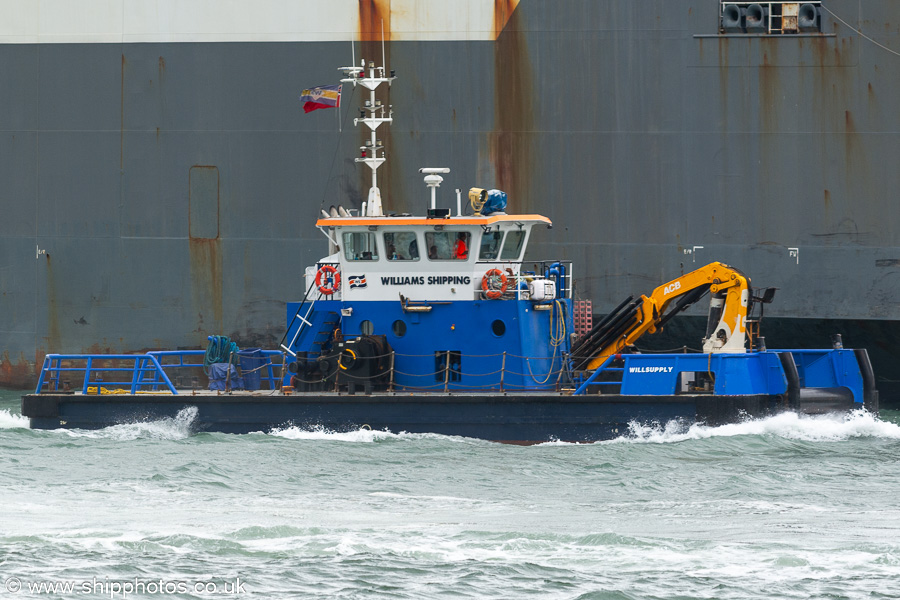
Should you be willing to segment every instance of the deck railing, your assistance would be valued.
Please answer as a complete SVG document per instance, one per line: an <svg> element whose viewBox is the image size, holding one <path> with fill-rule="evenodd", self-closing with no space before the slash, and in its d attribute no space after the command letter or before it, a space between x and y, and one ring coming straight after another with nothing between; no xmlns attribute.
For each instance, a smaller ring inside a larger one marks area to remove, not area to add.
<svg viewBox="0 0 900 600"><path fill-rule="evenodd" d="M101 385L118 386L128 386L130 393L134 394L146 387L158 388L164 385L173 395L178 393L156 357L150 354L136 355L119 354L103 355L79 354L50 354L45 357L35 393L41 393L45 385L50 386L52 391L59 391L62 384L64 392L69 390L70 381L62 379L64 374L72 374L82 380L82 388L86 394L92 383L97 387L97 393L101 391ZM112 380L97 380L98 373L115 375ZM120 366L130 361L131 366Z"/></svg>
<svg viewBox="0 0 900 600"><path fill-rule="evenodd" d="M50 354L45 357L35 392L50 391L69 391L74 388L69 376L80 382L83 393L89 393L89 388L96 387L96 393L102 393L103 387L126 390L133 394L145 391L157 392L162 388L173 394L179 394L167 371L202 368L205 350L178 350L174 351L154 351L139 355L123 354ZM283 366L283 354L276 350L260 350L262 364L253 370L260 370L260 381L265 381L271 390L280 389L282 377L275 374L275 366ZM277 356L282 358L282 364L276 364L272 359Z"/></svg>

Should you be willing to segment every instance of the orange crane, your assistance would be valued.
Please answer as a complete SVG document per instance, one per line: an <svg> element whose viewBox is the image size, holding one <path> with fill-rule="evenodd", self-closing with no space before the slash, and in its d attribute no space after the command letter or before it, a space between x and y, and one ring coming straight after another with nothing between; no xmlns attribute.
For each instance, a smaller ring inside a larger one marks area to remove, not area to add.
<svg viewBox="0 0 900 600"><path fill-rule="evenodd" d="M728 352L735 353L746 352L747 330L746 320L752 300L749 279L736 269L719 262L714 262L655 288L649 296L642 295L636 299L630 297L603 319L574 345L572 352L575 368L579 370L592 370L598 368L609 356L621 353L626 347L633 344L644 334L657 332L673 316L698 300L707 292L711 293L710 308L706 336L703 340L703 352L708 353ZM775 289L770 287L763 298L754 299L767 303L773 299Z"/></svg>

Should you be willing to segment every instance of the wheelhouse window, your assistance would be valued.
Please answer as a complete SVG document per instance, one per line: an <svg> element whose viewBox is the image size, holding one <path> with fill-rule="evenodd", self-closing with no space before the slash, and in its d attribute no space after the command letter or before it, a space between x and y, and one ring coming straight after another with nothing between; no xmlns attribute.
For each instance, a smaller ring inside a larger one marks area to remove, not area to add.
<svg viewBox="0 0 900 600"><path fill-rule="evenodd" d="M378 260L378 254L375 234L370 232L365 231L363 232L348 232L343 234L343 243L345 258L350 261L363 260Z"/></svg>
<svg viewBox="0 0 900 600"><path fill-rule="evenodd" d="M467 260L469 255L470 233L459 231L439 231L435 232L425 232L425 239L429 260Z"/></svg>
<svg viewBox="0 0 900 600"><path fill-rule="evenodd" d="M498 256L503 237L503 233L500 231L489 231L491 232L484 233L481 240L479 255L479 260L496 260Z"/></svg>
<svg viewBox="0 0 900 600"><path fill-rule="evenodd" d="M414 232L387 232L383 235L386 258L390 261L415 261L419 260L419 254L417 237Z"/></svg>
<svg viewBox="0 0 900 600"><path fill-rule="evenodd" d="M518 230L516 231L511 231L507 234L501 255L501 260L517 260L521 254L522 248L525 240L526 232L522 230Z"/></svg>

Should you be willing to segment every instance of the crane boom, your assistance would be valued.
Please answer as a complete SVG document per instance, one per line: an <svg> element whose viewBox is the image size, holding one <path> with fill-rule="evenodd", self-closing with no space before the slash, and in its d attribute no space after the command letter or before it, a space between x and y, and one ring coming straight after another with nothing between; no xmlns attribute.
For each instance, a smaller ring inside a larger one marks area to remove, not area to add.
<svg viewBox="0 0 900 600"><path fill-rule="evenodd" d="M719 262L714 262L659 286L648 296L627 300L573 347L573 356L582 356L580 368L596 369L610 356L619 353L646 333L654 333L673 316L698 300L707 292L711 293L710 308L706 336L703 341L703 351L709 353L725 352L738 353L746 352L746 319L750 306L751 292L749 279L736 269Z"/></svg>

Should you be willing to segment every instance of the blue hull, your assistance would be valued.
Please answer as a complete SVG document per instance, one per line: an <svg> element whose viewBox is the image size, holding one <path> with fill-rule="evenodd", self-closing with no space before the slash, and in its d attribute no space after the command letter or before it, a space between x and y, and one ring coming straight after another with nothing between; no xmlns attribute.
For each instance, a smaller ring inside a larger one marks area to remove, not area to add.
<svg viewBox="0 0 900 600"><path fill-rule="evenodd" d="M698 422L717 424L769 414L789 407L785 397L764 395L721 397L710 395L646 396L599 395L575 396L550 393L507 395L424 394L410 395L342 395L325 393L304 396L234 395L207 394L192 396L148 395L95 396L52 394L23 396L23 414L31 418L31 427L37 429L75 428L94 429L123 423L173 418L183 409L195 406L197 411L191 426L198 432L248 433L288 426L339 432L368 428L393 432L434 433L516 443L537 443L555 440L583 442L613 439L628 432L630 423L665 423L675 419L687 424ZM828 410L847 410L853 406L852 398L845 396L818 406Z"/></svg>

